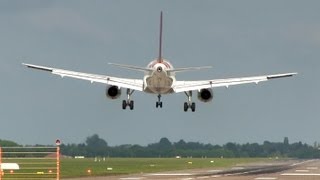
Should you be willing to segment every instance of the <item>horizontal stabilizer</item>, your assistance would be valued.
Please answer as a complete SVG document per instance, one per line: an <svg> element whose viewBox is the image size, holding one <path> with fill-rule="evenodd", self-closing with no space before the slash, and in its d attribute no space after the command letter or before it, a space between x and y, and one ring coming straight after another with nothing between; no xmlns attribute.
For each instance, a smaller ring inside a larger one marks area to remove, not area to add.
<svg viewBox="0 0 320 180"><path fill-rule="evenodd" d="M204 66L200 67L193 67L181 68L177 68L170 70L167 71L169 72L177 72L192 71L199 70L212 68L212 66Z"/></svg>
<svg viewBox="0 0 320 180"><path fill-rule="evenodd" d="M122 68L133 70L139 71L146 72L152 71L153 70L148 68L142 67L141 67L130 65L121 64L113 63L107 63L110 65L116 66Z"/></svg>

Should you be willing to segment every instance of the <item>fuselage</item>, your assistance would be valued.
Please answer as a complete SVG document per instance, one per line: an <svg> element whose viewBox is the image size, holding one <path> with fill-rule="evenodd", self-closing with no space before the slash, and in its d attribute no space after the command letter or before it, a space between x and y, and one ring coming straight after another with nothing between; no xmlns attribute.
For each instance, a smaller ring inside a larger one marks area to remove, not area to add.
<svg viewBox="0 0 320 180"><path fill-rule="evenodd" d="M144 91L149 93L160 94L165 94L172 93L173 91L172 87L176 80L175 78L175 74L169 70L173 70L173 65L172 67L171 63L164 59L160 60L162 61L156 60L151 61L148 65L147 68L152 69L152 71L146 72L145 76L144 77Z"/></svg>

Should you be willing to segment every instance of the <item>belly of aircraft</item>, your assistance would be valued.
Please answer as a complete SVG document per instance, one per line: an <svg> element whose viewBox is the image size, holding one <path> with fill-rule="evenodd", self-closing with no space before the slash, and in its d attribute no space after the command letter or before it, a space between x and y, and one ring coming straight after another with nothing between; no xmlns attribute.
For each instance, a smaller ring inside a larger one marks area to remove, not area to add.
<svg viewBox="0 0 320 180"><path fill-rule="evenodd" d="M172 93L172 88L173 80L171 77L158 73L156 74L151 75L153 76L146 77L145 82L146 86L145 91L147 92L159 94L163 94Z"/></svg>

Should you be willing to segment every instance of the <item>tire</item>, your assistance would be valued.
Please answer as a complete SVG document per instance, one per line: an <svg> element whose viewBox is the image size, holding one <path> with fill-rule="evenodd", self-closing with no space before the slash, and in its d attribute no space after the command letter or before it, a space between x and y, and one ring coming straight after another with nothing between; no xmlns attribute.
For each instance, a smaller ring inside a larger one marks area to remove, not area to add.
<svg viewBox="0 0 320 180"><path fill-rule="evenodd" d="M130 106L130 110L133 110L134 108L134 101L130 101L129 106Z"/></svg>
<svg viewBox="0 0 320 180"><path fill-rule="evenodd" d="M193 102L191 106L191 107L192 112L196 112L195 111L196 106L194 102Z"/></svg>
<svg viewBox="0 0 320 180"><path fill-rule="evenodd" d="M184 105L184 111L187 112L189 107L187 102L185 102Z"/></svg>
<svg viewBox="0 0 320 180"><path fill-rule="evenodd" d="M162 102L159 102L159 105L161 109L162 107Z"/></svg>
<svg viewBox="0 0 320 180"><path fill-rule="evenodd" d="M122 109L125 110L127 106L127 102L124 100L123 99L122 105Z"/></svg>

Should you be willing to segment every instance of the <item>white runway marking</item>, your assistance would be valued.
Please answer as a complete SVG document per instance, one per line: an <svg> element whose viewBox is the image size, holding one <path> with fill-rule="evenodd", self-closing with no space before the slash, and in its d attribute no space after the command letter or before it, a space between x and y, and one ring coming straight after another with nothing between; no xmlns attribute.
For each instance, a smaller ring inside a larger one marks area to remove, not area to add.
<svg viewBox="0 0 320 180"><path fill-rule="evenodd" d="M223 170L209 170L206 172L212 173L221 172Z"/></svg>
<svg viewBox="0 0 320 180"><path fill-rule="evenodd" d="M198 179L207 179L211 177L209 176L205 176L201 177L196 178Z"/></svg>
<svg viewBox="0 0 320 180"><path fill-rule="evenodd" d="M302 164L312 162L316 160L307 160L305 161L304 161L292 164L289 166L297 166Z"/></svg>
<svg viewBox="0 0 320 180"><path fill-rule="evenodd" d="M294 170L297 172L309 172L309 170Z"/></svg>
<svg viewBox="0 0 320 180"><path fill-rule="evenodd" d="M255 178L255 180L275 180L278 178L274 177L257 177L259 178Z"/></svg>
<svg viewBox="0 0 320 180"><path fill-rule="evenodd" d="M211 176L211 177L215 178L222 177L222 175L215 175Z"/></svg>
<svg viewBox="0 0 320 180"><path fill-rule="evenodd" d="M319 168L317 167L307 167L307 169L312 170L317 170Z"/></svg>
<svg viewBox="0 0 320 180"><path fill-rule="evenodd" d="M190 176L194 174L186 173L156 173L154 174L148 174L144 176Z"/></svg>
<svg viewBox="0 0 320 180"><path fill-rule="evenodd" d="M283 173L285 174L281 174L281 176L320 176L320 174L318 174L312 173L314 174L310 173L309 174L307 173Z"/></svg>
<svg viewBox="0 0 320 180"><path fill-rule="evenodd" d="M305 169L297 169L296 172L309 172L309 170Z"/></svg>
<svg viewBox="0 0 320 180"><path fill-rule="evenodd" d="M120 178L120 180L139 180L144 178L138 177L129 177L127 178Z"/></svg>

